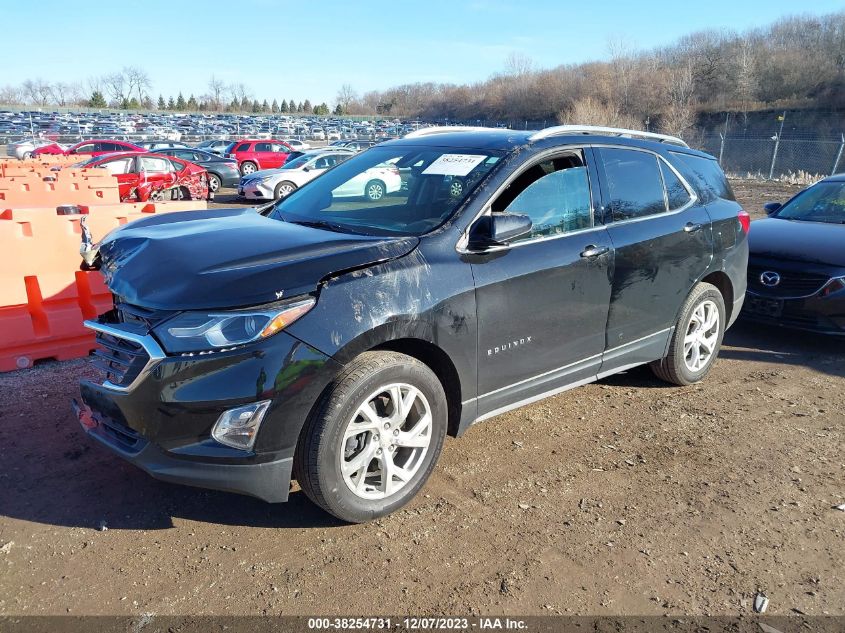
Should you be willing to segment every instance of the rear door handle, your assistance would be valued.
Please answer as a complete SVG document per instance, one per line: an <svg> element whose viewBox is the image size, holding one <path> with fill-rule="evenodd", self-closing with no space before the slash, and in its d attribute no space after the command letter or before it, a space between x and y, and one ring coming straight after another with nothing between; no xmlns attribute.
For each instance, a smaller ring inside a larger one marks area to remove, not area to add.
<svg viewBox="0 0 845 633"><path fill-rule="evenodd" d="M589 245L579 254L583 258L595 258L605 254L609 252L610 248L606 246Z"/></svg>
<svg viewBox="0 0 845 633"><path fill-rule="evenodd" d="M693 233L701 229L703 225L699 223L688 222L684 227L684 231L688 233Z"/></svg>

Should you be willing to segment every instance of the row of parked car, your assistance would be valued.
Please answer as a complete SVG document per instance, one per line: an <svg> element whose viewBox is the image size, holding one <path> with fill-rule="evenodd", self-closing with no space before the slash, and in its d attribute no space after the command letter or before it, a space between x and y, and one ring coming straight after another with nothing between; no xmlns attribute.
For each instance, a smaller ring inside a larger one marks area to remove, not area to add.
<svg viewBox="0 0 845 633"><path fill-rule="evenodd" d="M186 114L162 111L148 112L53 112L36 110L19 112L0 111L0 143L4 137L18 138L22 137L43 138L50 140L71 139L78 140L85 137L113 138L133 141L160 138L179 141L200 140L207 138L237 139L242 138L296 137L306 140L329 141L343 139L362 139L379 140L389 136L398 136L418 127L421 122L384 118L372 121L353 121L347 118L331 116L269 114L197 113Z"/></svg>

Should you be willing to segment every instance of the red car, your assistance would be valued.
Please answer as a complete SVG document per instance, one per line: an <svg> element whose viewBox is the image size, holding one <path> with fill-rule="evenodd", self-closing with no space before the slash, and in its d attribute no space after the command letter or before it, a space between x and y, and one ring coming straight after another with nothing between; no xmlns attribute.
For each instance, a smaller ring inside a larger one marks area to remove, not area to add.
<svg viewBox="0 0 845 633"><path fill-rule="evenodd" d="M241 175L247 175L259 170L279 168L284 165L289 154L295 150L285 142L271 139L261 140L250 140L246 139L233 143L230 147L226 156L237 159Z"/></svg>
<svg viewBox="0 0 845 633"><path fill-rule="evenodd" d="M73 166L79 168L97 167L106 169L117 177L120 198L122 202L176 200L202 200L214 198L208 187L208 175L205 169L189 162L178 159L149 152L121 152L95 157Z"/></svg>
<svg viewBox="0 0 845 633"><path fill-rule="evenodd" d="M109 153L120 152L145 152L145 149L130 143L122 141L102 140L86 140L65 149L56 143L52 143L39 148L32 152L33 157L44 154L55 155L88 155L97 156Z"/></svg>

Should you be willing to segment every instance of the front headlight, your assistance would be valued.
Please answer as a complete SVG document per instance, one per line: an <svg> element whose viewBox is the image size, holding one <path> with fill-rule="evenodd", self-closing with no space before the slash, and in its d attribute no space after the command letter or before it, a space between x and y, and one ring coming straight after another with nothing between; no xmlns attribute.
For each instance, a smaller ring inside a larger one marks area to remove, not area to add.
<svg viewBox="0 0 845 633"><path fill-rule="evenodd" d="M278 305L272 308L218 312L184 312L160 325L153 330L167 352L176 353L211 351L242 345L272 336L297 320L313 307L317 300L309 298Z"/></svg>

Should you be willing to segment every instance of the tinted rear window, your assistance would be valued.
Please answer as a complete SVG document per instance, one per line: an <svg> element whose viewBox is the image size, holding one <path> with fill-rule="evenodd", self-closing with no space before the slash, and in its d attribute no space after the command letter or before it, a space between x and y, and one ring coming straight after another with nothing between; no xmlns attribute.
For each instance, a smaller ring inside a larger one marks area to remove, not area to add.
<svg viewBox="0 0 845 633"><path fill-rule="evenodd" d="M676 166L684 176L698 191L704 204L718 198L735 201L735 196L724 174L716 160L682 153L670 152Z"/></svg>

